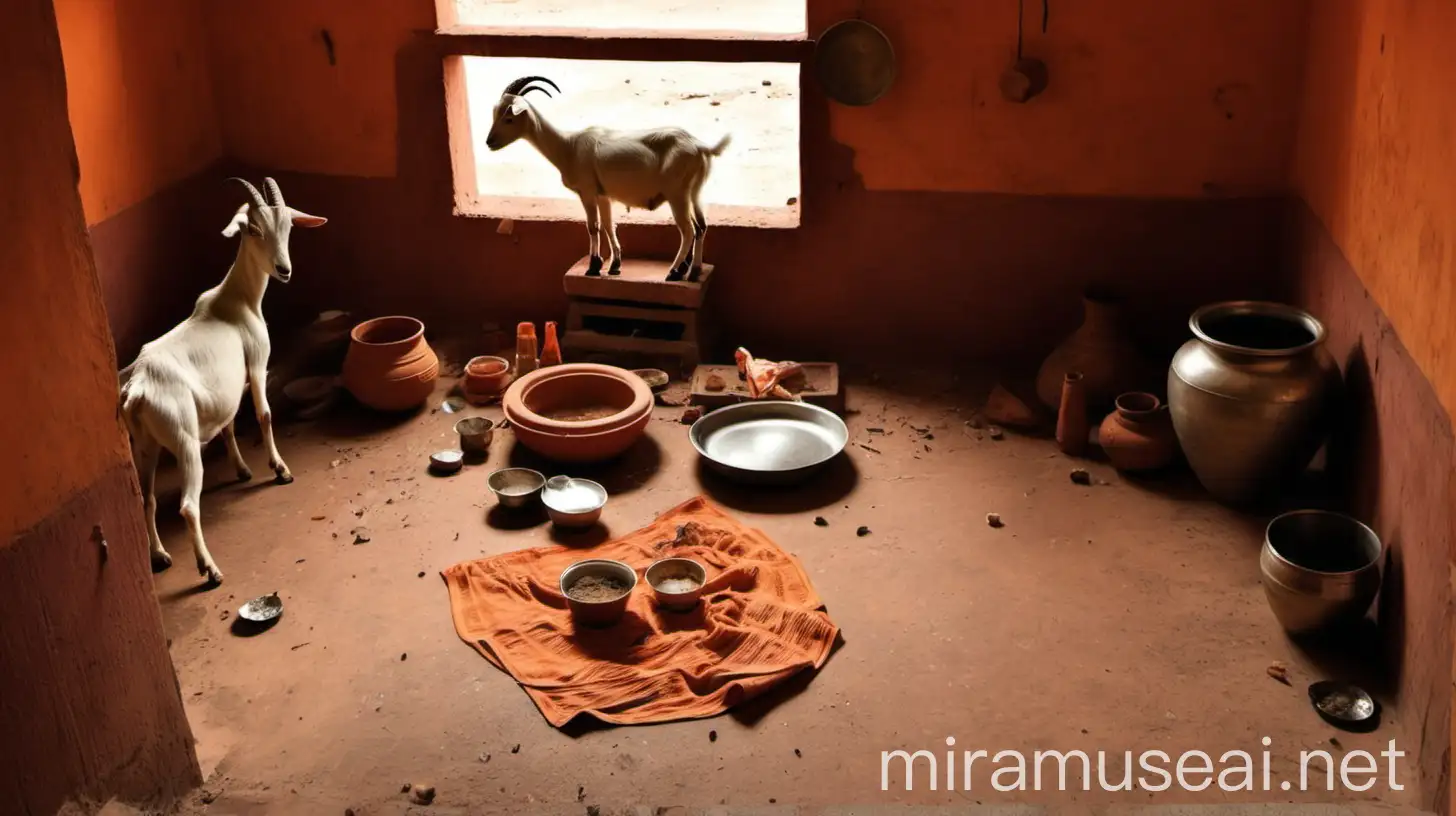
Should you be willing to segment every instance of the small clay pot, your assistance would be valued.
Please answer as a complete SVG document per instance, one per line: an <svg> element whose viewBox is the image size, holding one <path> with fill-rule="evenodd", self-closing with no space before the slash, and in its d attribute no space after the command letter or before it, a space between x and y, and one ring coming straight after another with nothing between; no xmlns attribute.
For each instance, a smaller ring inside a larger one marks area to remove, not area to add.
<svg viewBox="0 0 1456 816"><path fill-rule="evenodd" d="M511 380L510 363L506 359L496 356L478 356L471 359L465 366L462 390L467 400L473 404L483 404L499 398Z"/></svg>
<svg viewBox="0 0 1456 816"><path fill-rule="evenodd" d="M506 418L511 422L517 440L536 453L556 461L579 463L603 461L621 454L642 436L652 415L653 397L646 383L629 371L613 366L580 363L554 366L537 370L515 381L506 391L502 404Z"/></svg>
<svg viewBox="0 0 1456 816"><path fill-rule="evenodd" d="M1176 437L1166 408L1155 395L1142 392L1128 392L1116 398L1116 410L1106 417L1099 429L1099 439L1101 447L1118 470L1128 472L1151 472L1165 467L1173 460L1177 450Z"/></svg>
<svg viewBox="0 0 1456 816"><path fill-rule="evenodd" d="M345 386L359 402L377 410L391 412L408 410L422 405L433 391L439 374L439 359L425 340L423 323L415 318L400 316L389 316L366 321L355 327L351 333L351 343L343 365L342 378Z"/></svg>

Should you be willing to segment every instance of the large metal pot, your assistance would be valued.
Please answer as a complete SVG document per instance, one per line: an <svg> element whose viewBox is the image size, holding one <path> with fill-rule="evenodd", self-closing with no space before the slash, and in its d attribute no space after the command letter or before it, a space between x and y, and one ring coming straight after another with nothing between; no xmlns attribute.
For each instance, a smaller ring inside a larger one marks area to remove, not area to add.
<svg viewBox="0 0 1456 816"><path fill-rule="evenodd" d="M1168 375L1168 398L1171 417L1181 447L1200 482L1216 499L1232 505L1250 505L1275 497L1279 488L1305 469L1326 437L1341 384L1339 370L1323 345L1326 330L1318 320L1302 310L1276 303L1241 301L1208 305L1196 311L1188 321L1194 337L1175 354Z"/></svg>
<svg viewBox="0 0 1456 816"><path fill-rule="evenodd" d="M1278 516L1268 525L1260 558L1262 581L1268 603L1283 627L1292 634L1304 634L1362 619L1380 589L1384 544L1369 527L1343 514L1317 510L1299 510Z"/></svg>

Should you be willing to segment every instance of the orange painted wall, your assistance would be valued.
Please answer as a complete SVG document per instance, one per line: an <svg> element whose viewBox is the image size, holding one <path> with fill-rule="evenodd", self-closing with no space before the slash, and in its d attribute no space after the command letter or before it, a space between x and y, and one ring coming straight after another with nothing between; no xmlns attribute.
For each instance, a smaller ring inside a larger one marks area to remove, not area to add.
<svg viewBox="0 0 1456 816"><path fill-rule="evenodd" d="M54 0L67 76L68 106L81 169L81 195L88 223L96 224L145 199L162 188L197 172L224 155L203 22L203 3L193 0Z"/></svg>
<svg viewBox="0 0 1456 816"><path fill-rule="evenodd" d="M62 76L49 68L56 42L44 33L50 20L27 9L9 9L0 19L17 27L12 34L0 32L0 43L18 63L35 69L0 76L0 97L27 117L26 127L0 127L0 245L7 247L6 293L0 304L0 381L7 383L4 420L0 422L0 448L8 453L6 489L0 491L0 548L13 543L13 536L53 512L60 503L130 457L116 414L117 389L113 350L75 184L73 164L75 158L62 104L66 88Z"/></svg>
<svg viewBox="0 0 1456 816"><path fill-rule="evenodd" d="M1030 194L1200 196L1206 192L1245 194L1283 191L1294 133L1308 3L1301 0L1120 0L1116 3L1050 2L1047 33L1041 33L1041 3L1025 2L1025 54L1047 62L1050 80L1047 91L1024 106L1003 101L997 79L1015 57L1016 1L1007 0L872 0L864 3L864 18L883 28L896 49L900 73L892 92L870 107L832 109L834 134L857 151L856 166L870 189L980 191Z"/></svg>
<svg viewBox="0 0 1456 816"><path fill-rule="evenodd" d="M244 3L207 3L205 7L215 70L217 98L228 101L220 108L226 154L252 166L336 175L391 178L396 168L396 109L395 55L411 35L435 30L434 0L314 0L305 4L292 0L250 0ZM324 30L332 44L334 61L331 65Z"/></svg>
<svg viewBox="0 0 1456 816"><path fill-rule="evenodd" d="M1311 20L1306 87L1294 169L1295 186L1332 235L1437 392L1448 413L1456 414L1456 101L1456 4L1440 0L1329 0Z"/></svg>
<svg viewBox="0 0 1456 816"><path fill-rule="evenodd" d="M833 134L857 151L856 166L871 189L977 191L1090 195L1180 196L1284 190L1295 128L1307 0L1125 0L1113 15L1102 4L1054 3L1047 35L1039 33L1039 3L1027 3L1027 52L1049 62L1052 79L1048 93L1025 106L1009 105L996 96L996 80L1015 52L1015 3L1010 0L809 0L813 31L862 9L865 17L886 29L899 54L900 78L889 96L865 109L834 108ZM381 178L395 173L395 54L410 38L435 29L434 0L330 0L301 4L280 0L207 4L223 123L228 154L262 168ZM322 30L334 40L336 65L329 65Z"/></svg>

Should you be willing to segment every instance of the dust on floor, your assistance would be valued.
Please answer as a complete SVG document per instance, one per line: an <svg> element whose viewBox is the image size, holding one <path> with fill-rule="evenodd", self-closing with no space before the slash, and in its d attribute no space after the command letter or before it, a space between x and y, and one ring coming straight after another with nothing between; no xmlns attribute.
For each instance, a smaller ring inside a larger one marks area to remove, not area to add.
<svg viewBox="0 0 1456 816"><path fill-rule="evenodd" d="M1413 797L1412 757L1397 763L1404 791L1326 792L1323 772L1312 771L1310 792L1297 790L1300 750L1382 750L1403 732L1389 717L1374 735L1340 734L1317 719L1303 690L1322 670L1282 636L1261 595L1257 562L1262 522L1206 501L1186 474L1152 482L1129 482L1101 462L1068 460L1049 439L991 434L967 424L979 402L975 392L952 387L914 397L879 385L850 382L848 456L803 490L756 492L733 489L701 471L676 408L659 408L646 440L614 466L578 472L604 482L612 494L601 532L559 540L582 545L643 526L659 512L703 492L798 555L844 633L844 643L820 673L717 719L645 727L552 729L513 682L458 640L438 571L460 561L558 540L542 518L523 522L495 510L484 478L507 461L534 462L498 433L488 461L447 479L426 474L428 453L455 445L454 415L429 410L394 425L349 407L314 423L289 425L278 442L298 481L231 485L226 458L212 457L202 513L210 547L228 578L220 588L200 592L180 524L168 520L162 534L177 564L156 579L171 648L207 782L188 808L212 814L407 812L407 782L436 787L432 813L615 812L625 806L1034 803L1147 803L1148 791L1077 790L994 791L987 760L975 767L972 790L930 789L923 774L908 792L898 769L881 791L881 751L971 751L1067 751L1106 752L1111 780L1120 779L1123 751L1269 752L1273 784L1294 780L1292 792L1162 792L1156 802L1405 801ZM233 634L235 609L248 598L278 590L287 608L277 626L252 638ZM175 519L175 488L163 495L159 520ZM1287 665L1289 686L1270 678L1273 661ZM245 453L261 474L261 450L245 442ZM1087 469L1089 485L1072 481L1073 468Z"/></svg>

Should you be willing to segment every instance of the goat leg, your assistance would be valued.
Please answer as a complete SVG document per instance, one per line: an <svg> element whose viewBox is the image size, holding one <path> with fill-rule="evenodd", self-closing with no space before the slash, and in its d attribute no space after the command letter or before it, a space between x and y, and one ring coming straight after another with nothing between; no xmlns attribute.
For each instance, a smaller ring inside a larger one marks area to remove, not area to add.
<svg viewBox="0 0 1456 816"><path fill-rule="evenodd" d="M674 282L684 280L692 267L692 250L694 242L694 225L689 198L670 200L671 210L680 233L680 245L677 253L672 262L667 280Z"/></svg>
<svg viewBox="0 0 1456 816"><path fill-rule="evenodd" d="M251 480L253 475L249 467L244 459L238 446L235 434L235 420L228 422L223 431L224 438L230 460L236 469L238 482L246 482Z"/></svg>
<svg viewBox="0 0 1456 816"><path fill-rule="evenodd" d="M612 200L604 196L598 196L597 201L597 207L603 235L606 241L607 274L613 276L619 276L621 272L621 249L612 215Z"/></svg>
<svg viewBox="0 0 1456 816"><path fill-rule="evenodd" d="M275 471L275 481L279 484L288 484L295 481L276 446L271 416L271 411L266 394L266 370L249 371L249 387L254 403L257 419L261 429L265 447L269 457L269 466Z"/></svg>
<svg viewBox="0 0 1456 816"><path fill-rule="evenodd" d="M594 277L600 276L603 266L603 260L599 252L600 236L600 228L598 208L595 200L583 195L581 201L585 212L587 229L589 238L589 265L586 275Z"/></svg>

